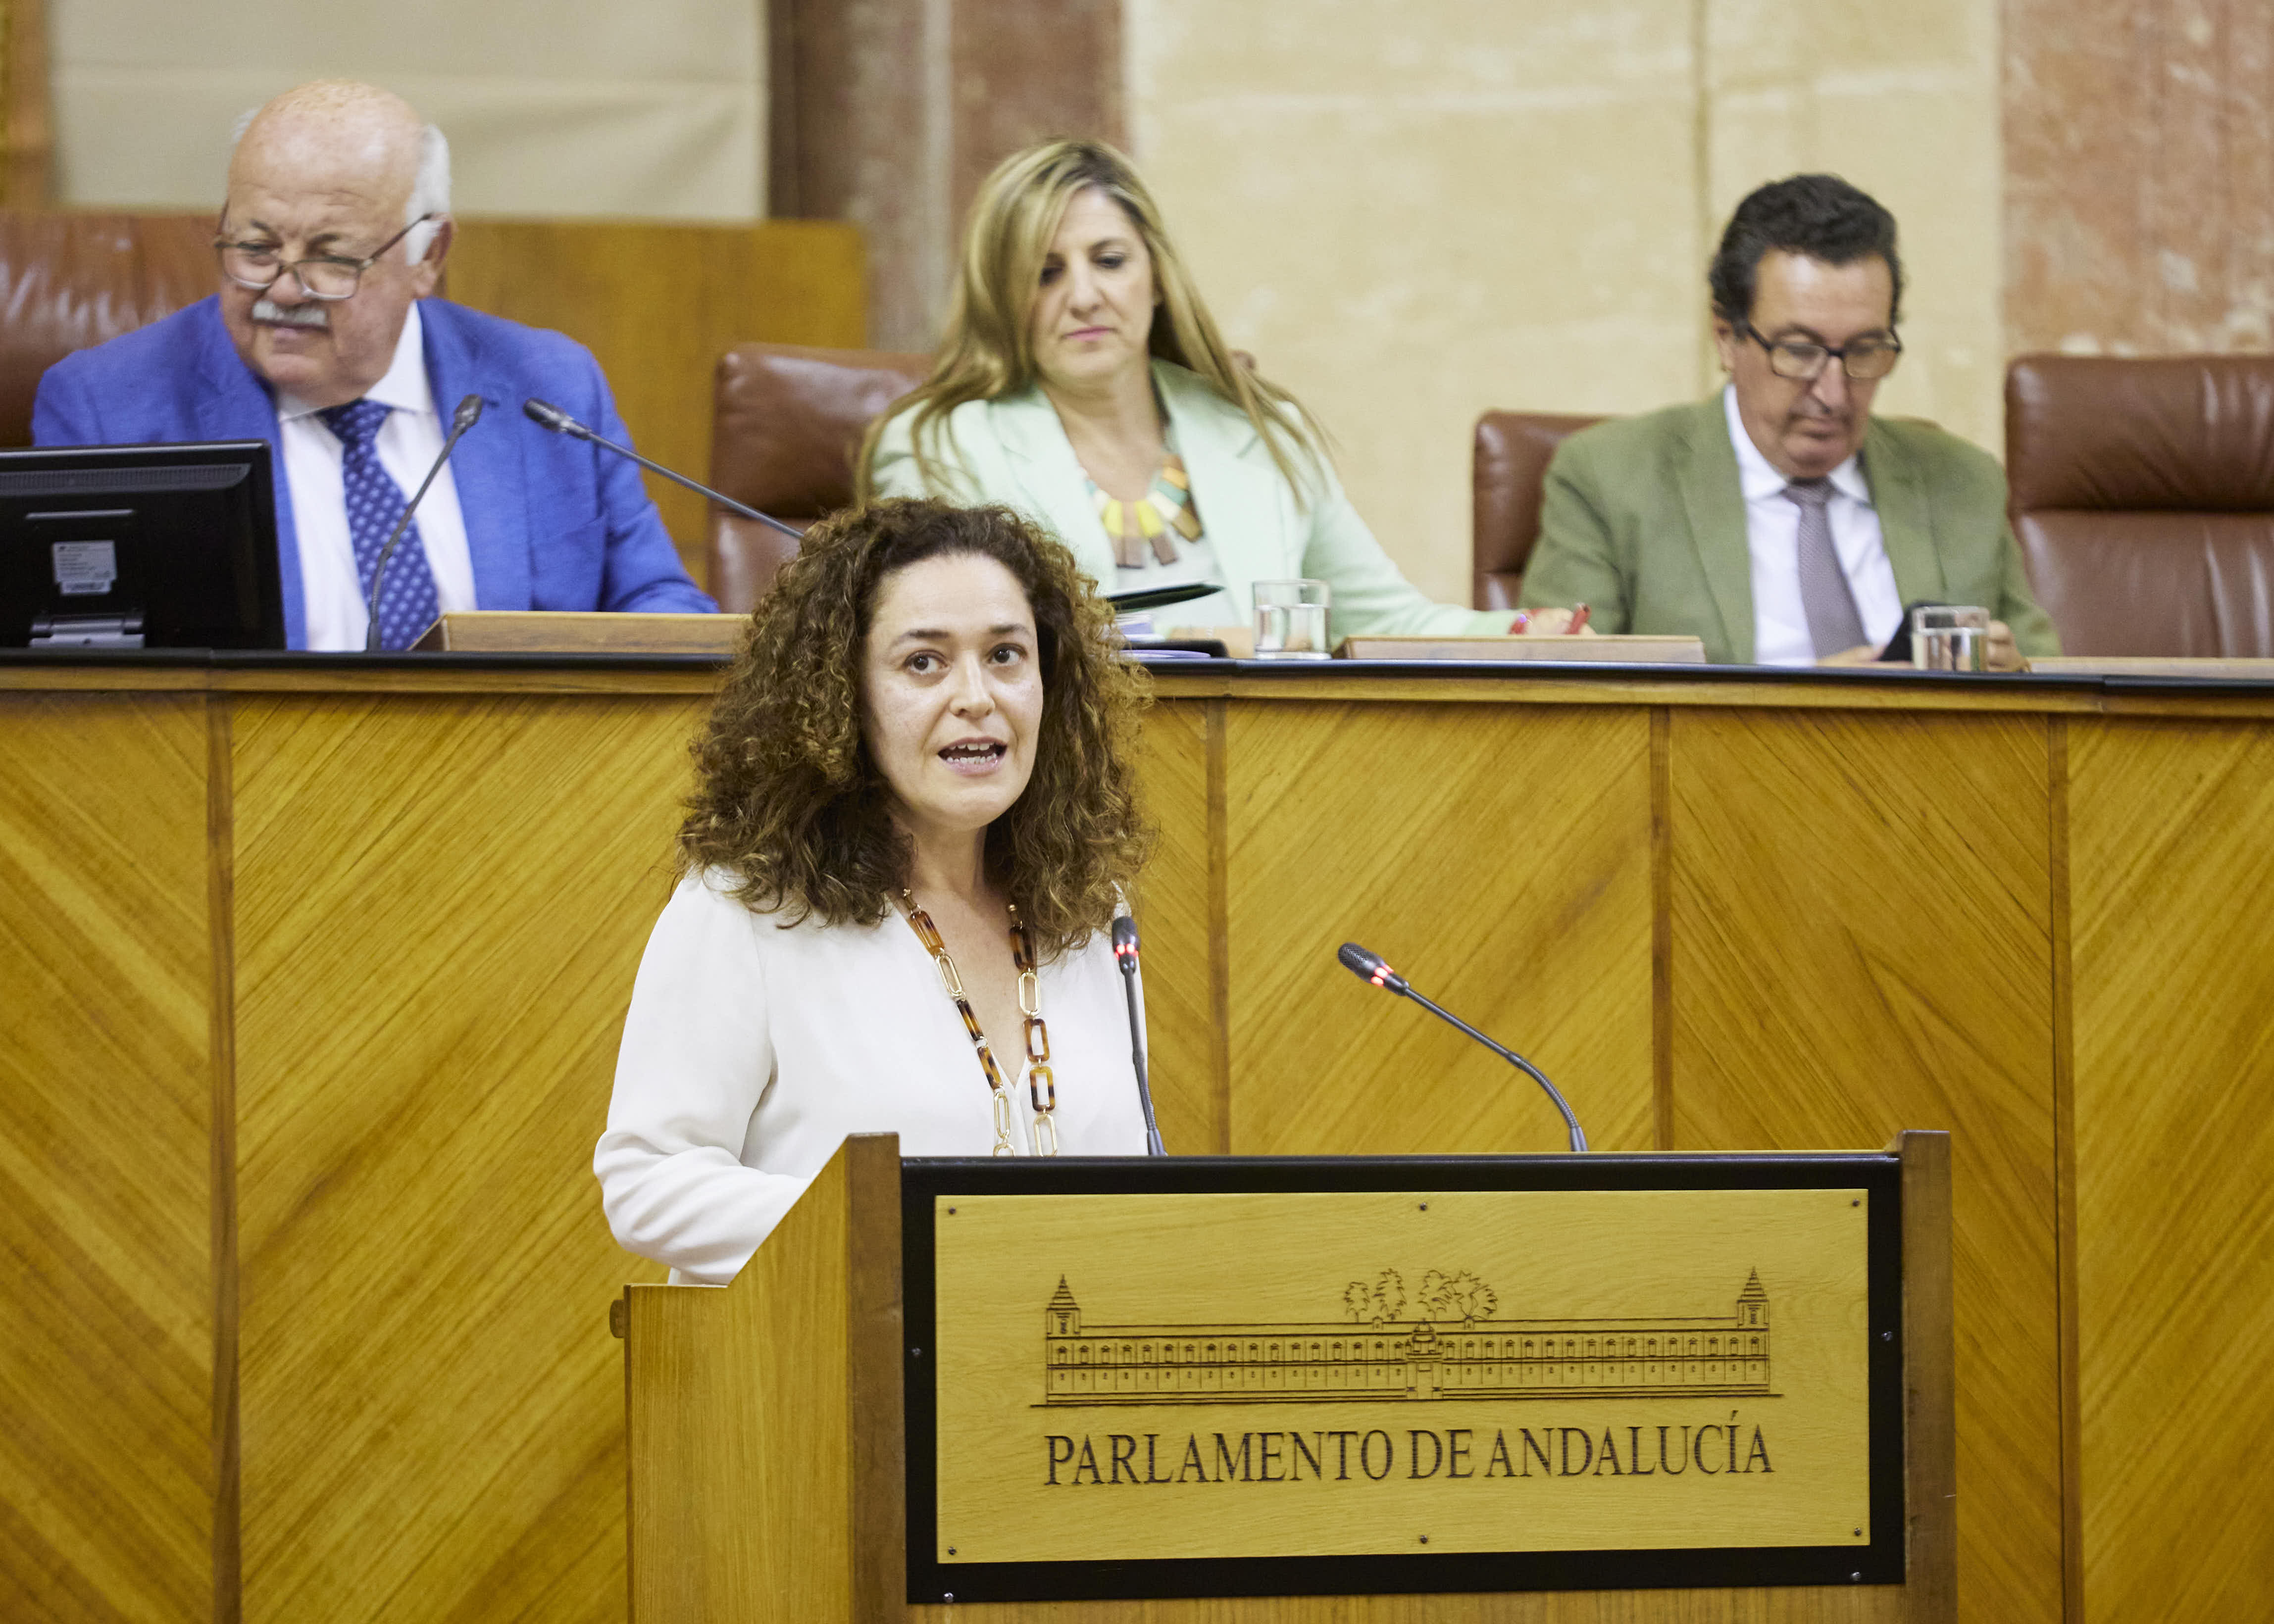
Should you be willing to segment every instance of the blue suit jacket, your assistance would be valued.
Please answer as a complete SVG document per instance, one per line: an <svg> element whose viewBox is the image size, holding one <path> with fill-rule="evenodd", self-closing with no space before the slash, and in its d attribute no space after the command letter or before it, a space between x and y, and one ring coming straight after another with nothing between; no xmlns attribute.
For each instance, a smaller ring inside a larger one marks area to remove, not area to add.
<svg viewBox="0 0 2274 1624"><path fill-rule="evenodd" d="M598 363L574 340L431 298L421 304L425 360L433 399L445 417L467 393L484 396L486 415L459 442L451 463L470 550L479 609L714 612L716 605L688 576L634 464L594 447L546 432L522 416L522 402L531 395L548 400L619 444L628 438ZM265 439L275 447L278 428L273 395L236 354L213 296L158 322L63 359L42 376L33 412L34 444L44 447ZM305 616L292 509L279 451L275 485L278 536L288 645L305 647Z"/></svg>

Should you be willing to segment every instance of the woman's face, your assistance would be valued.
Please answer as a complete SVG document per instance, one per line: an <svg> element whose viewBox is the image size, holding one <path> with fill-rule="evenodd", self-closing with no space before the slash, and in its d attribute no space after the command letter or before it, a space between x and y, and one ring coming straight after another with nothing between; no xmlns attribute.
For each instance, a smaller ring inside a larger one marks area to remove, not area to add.
<svg viewBox="0 0 2274 1624"><path fill-rule="evenodd" d="M1136 226L1120 205L1093 186L1073 196L1047 253L1030 320L1030 340L1043 381L1056 387L1096 386L1133 369L1141 372L1148 365L1148 342L1156 302L1152 262Z"/></svg>
<svg viewBox="0 0 2274 1624"><path fill-rule="evenodd" d="M983 830L1016 801L1029 780L1044 701L1033 608L1017 578L999 561L981 554L947 554L923 560L885 577L866 638L862 670L863 733L870 753L893 793L902 823L916 837L968 834Z"/></svg>

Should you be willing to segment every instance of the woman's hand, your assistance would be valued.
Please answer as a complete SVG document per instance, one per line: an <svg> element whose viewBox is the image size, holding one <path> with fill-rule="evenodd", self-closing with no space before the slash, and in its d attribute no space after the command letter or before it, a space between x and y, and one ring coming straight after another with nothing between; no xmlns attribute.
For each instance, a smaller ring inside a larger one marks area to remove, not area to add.
<svg viewBox="0 0 2274 1624"><path fill-rule="evenodd" d="M1509 635L1522 636L1561 635L1573 634L1579 610L1547 607L1517 611L1509 628ZM1576 629L1579 635L1594 635L1593 628L1581 620Z"/></svg>

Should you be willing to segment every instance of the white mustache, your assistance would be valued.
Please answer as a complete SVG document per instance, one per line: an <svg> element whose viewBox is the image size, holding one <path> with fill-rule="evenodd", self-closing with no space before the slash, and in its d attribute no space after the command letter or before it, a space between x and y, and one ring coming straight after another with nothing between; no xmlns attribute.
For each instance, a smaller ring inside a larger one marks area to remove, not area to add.
<svg viewBox="0 0 2274 1624"><path fill-rule="evenodd" d="M256 300L250 312L253 321L302 327L328 328L329 314L320 305L308 304L289 306L278 304L269 298L262 297Z"/></svg>

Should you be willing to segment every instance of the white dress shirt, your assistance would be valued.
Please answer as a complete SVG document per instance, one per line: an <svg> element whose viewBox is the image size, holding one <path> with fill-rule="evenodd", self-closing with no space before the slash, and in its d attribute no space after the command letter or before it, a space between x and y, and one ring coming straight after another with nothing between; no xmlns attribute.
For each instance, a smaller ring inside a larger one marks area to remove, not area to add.
<svg viewBox="0 0 2274 1624"><path fill-rule="evenodd" d="M320 650L363 650L369 617L346 513L341 442L311 405L281 391L277 399L279 440L297 538L305 619L305 647ZM408 500L441 449L447 429L435 410L424 362L422 323L416 302L409 308L389 370L365 397L392 408L374 442L379 461ZM470 549L451 470L445 465L414 515L443 612L477 607ZM391 579L401 567L405 540L388 568Z"/></svg>
<svg viewBox="0 0 2274 1624"><path fill-rule="evenodd" d="M726 894L727 880L689 876L681 882L656 924L641 962L624 1030L608 1118L593 1158L611 1229L627 1251L673 1267L674 1282L730 1282L851 1132L897 1132L903 1156L989 1156L995 1142L990 1094L975 1052L930 952L898 912L875 925L781 927ZM1037 981L1057 1088L1056 1125L1062 1154L1144 1155L1147 1146L1130 1048L1125 995L1108 934L1097 934L1084 950L1043 966ZM988 1034L1009 1091L1019 1154L1028 1154L1032 1110L1020 1075L1024 1039L1013 1032Z"/></svg>
<svg viewBox="0 0 2274 1624"><path fill-rule="evenodd" d="M1817 658L1803 605L1797 564L1799 508L1782 494L1790 479L1773 467L1753 442L1743 424L1733 387L1724 387L1724 405L1745 505L1755 627L1755 665L1812 665ZM1902 601L1885 549L1880 524L1858 458L1852 455L1829 474L1834 494L1826 507L1834 547L1850 589L1868 643L1883 646L1894 636L1902 620Z"/></svg>

